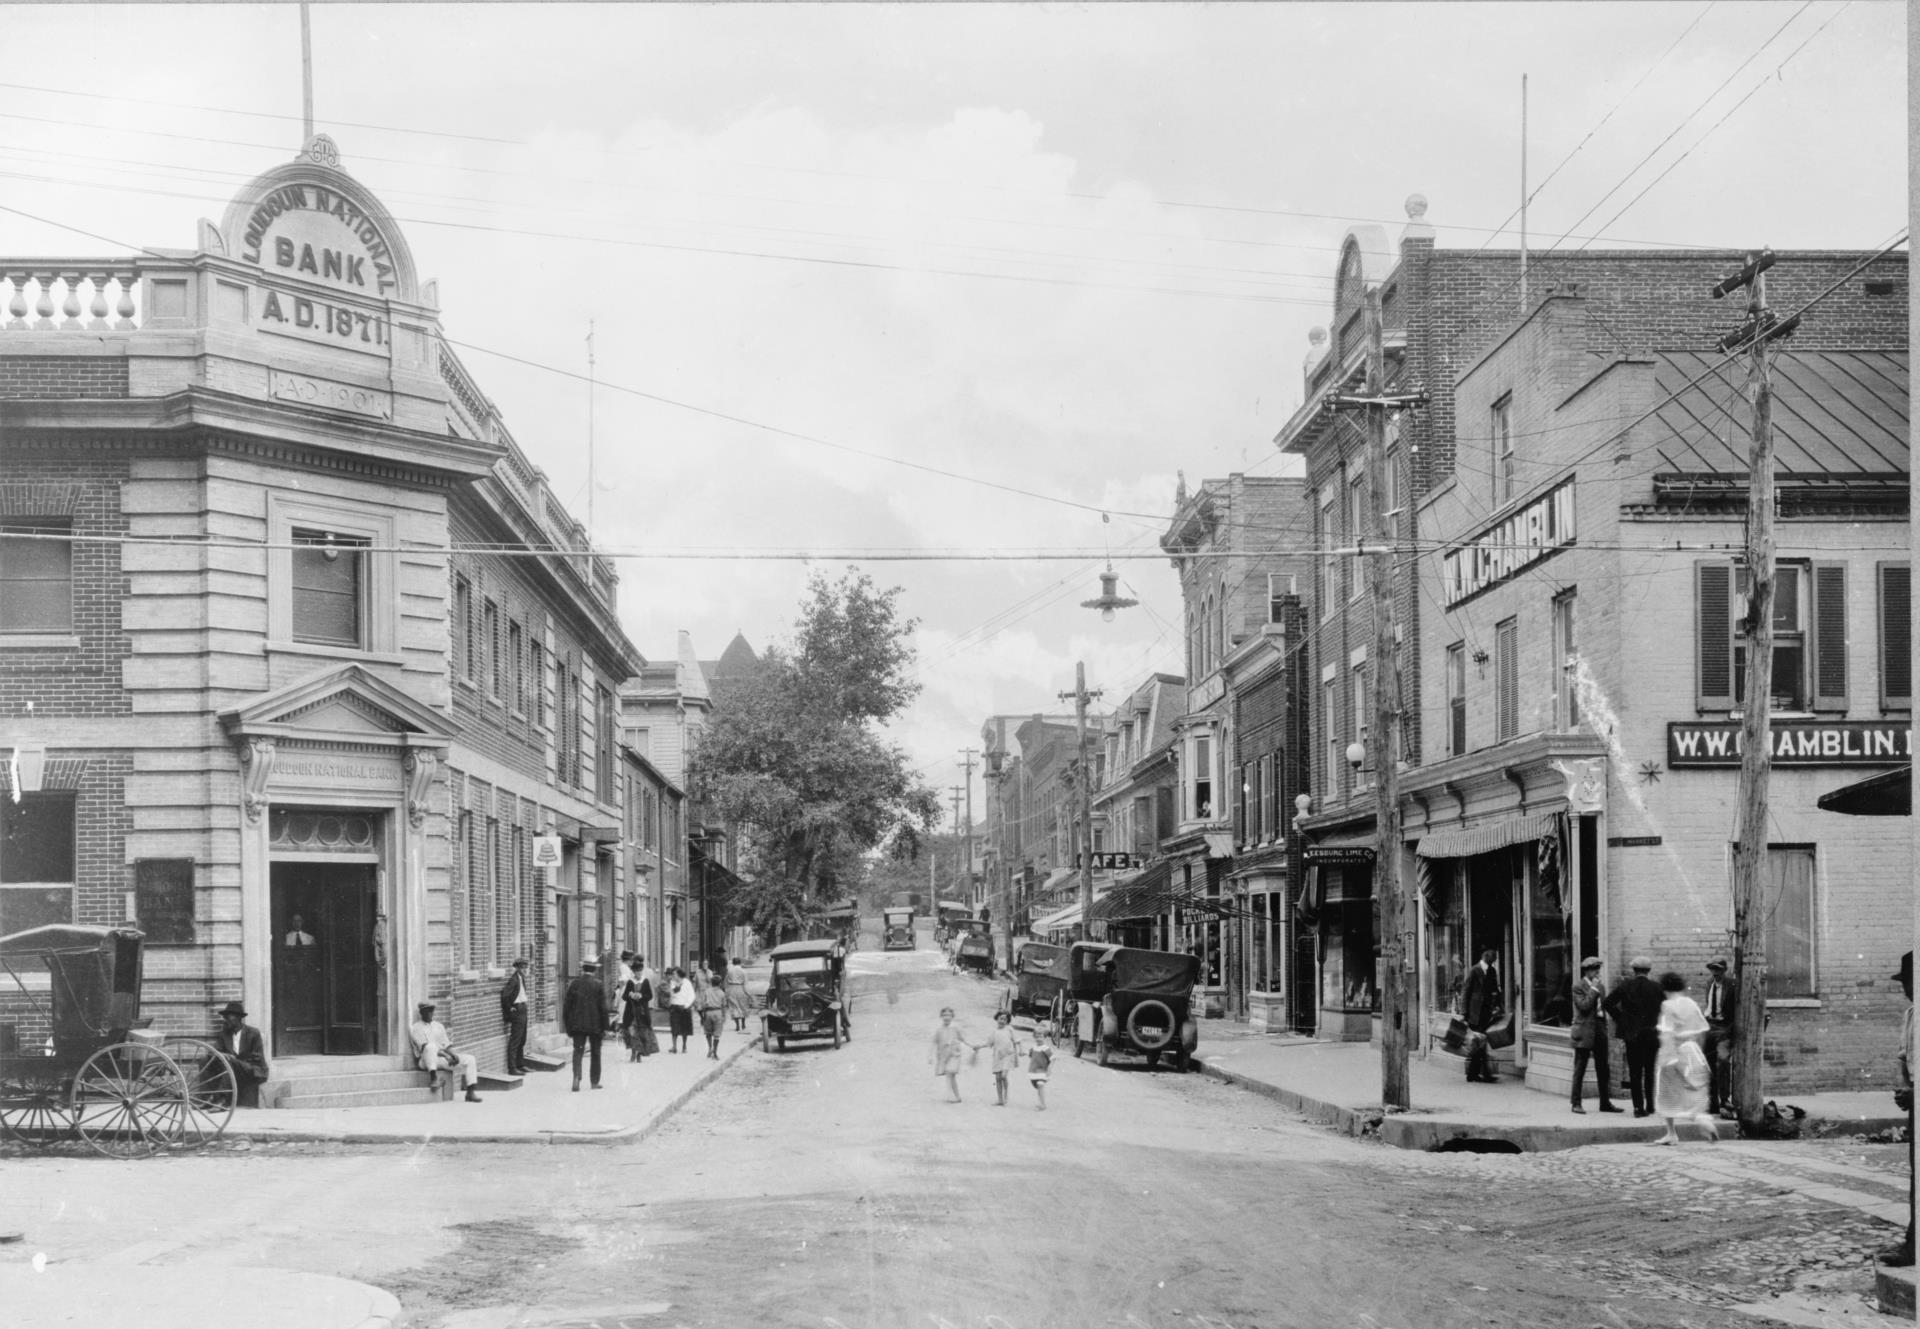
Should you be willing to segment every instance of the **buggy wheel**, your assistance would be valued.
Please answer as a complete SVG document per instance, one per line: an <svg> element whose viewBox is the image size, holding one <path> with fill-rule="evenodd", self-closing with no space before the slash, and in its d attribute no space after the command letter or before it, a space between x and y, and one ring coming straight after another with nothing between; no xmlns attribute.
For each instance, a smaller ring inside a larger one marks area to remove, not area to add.
<svg viewBox="0 0 1920 1329"><path fill-rule="evenodd" d="M237 1079L229 1061L207 1041L175 1035L163 1039L162 1048L182 1069L187 1089L183 1131L180 1143L189 1148L200 1148L220 1136L230 1121L239 1097Z"/></svg>
<svg viewBox="0 0 1920 1329"><path fill-rule="evenodd" d="M23 1075L7 1077L0 1085L0 1128L11 1138L45 1148L70 1133L73 1123L65 1098L64 1087L59 1081L46 1078L31 1078Z"/></svg>
<svg viewBox="0 0 1920 1329"><path fill-rule="evenodd" d="M98 1152L116 1158L146 1157L184 1137L188 1094L187 1081L179 1065L159 1047L124 1042L108 1046L91 1055L74 1078L70 1101L76 1131Z"/></svg>

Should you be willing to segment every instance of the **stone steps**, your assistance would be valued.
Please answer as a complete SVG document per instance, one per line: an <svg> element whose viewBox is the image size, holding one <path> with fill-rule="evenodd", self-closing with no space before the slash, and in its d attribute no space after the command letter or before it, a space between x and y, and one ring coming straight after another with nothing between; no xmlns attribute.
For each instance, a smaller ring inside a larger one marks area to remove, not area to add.
<svg viewBox="0 0 1920 1329"><path fill-rule="evenodd" d="M312 1093L304 1092L283 1094L275 1105L281 1109L310 1109L423 1104L441 1101L442 1093L426 1087L423 1075L415 1086L377 1089L360 1089Z"/></svg>

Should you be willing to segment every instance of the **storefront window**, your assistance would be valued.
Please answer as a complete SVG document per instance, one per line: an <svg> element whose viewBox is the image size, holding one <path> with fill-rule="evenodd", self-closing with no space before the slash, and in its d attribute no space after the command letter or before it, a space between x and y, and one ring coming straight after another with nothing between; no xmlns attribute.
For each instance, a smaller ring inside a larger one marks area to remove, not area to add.
<svg viewBox="0 0 1920 1329"><path fill-rule="evenodd" d="M1571 1023L1571 985L1573 966L1571 921L1559 836L1555 833L1541 838L1531 849L1535 859L1530 904L1530 1019L1537 1024L1564 1026Z"/></svg>
<svg viewBox="0 0 1920 1329"><path fill-rule="evenodd" d="M1464 893L1459 889L1452 859L1426 860L1431 874L1430 908L1433 920L1433 1001L1438 1009L1457 1014L1461 1012L1465 977L1468 966Z"/></svg>

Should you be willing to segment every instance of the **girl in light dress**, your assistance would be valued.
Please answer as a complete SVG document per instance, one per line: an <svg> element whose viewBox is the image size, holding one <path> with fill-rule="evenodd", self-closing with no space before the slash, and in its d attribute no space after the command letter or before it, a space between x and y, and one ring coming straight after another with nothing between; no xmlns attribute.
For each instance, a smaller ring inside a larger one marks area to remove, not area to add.
<svg viewBox="0 0 1920 1329"><path fill-rule="evenodd" d="M1046 1085L1049 1078L1054 1042L1054 1029L1051 1022L1042 1021L1036 1029L1036 1040L1029 1049L1028 1077L1038 1095L1038 1111L1046 1110Z"/></svg>
<svg viewBox="0 0 1920 1329"><path fill-rule="evenodd" d="M1018 1067L1020 1048L1011 1026L1011 1014L1002 1010L994 1016L996 1026L986 1045L991 1050L992 1058L991 1064L998 1106L1007 1105L1009 1076Z"/></svg>
<svg viewBox="0 0 1920 1329"><path fill-rule="evenodd" d="M1710 1142L1718 1139L1717 1125L1707 1110L1708 1098L1707 1065L1701 1043L1710 1025L1697 1004L1685 994L1686 981L1678 972L1663 973L1660 983L1665 994L1657 1026L1660 1042L1654 1073L1654 1112L1666 1120L1666 1135L1655 1143L1671 1146L1679 1142L1675 1124L1682 1116L1699 1122Z"/></svg>
<svg viewBox="0 0 1920 1329"><path fill-rule="evenodd" d="M951 1007L940 1010L941 1023L935 1030L932 1039L931 1057L937 1076L944 1076L948 1082L949 1102L956 1103L961 1101L957 1076L963 1065L962 1047L977 1050L980 1046L969 1040L955 1023L955 1011Z"/></svg>

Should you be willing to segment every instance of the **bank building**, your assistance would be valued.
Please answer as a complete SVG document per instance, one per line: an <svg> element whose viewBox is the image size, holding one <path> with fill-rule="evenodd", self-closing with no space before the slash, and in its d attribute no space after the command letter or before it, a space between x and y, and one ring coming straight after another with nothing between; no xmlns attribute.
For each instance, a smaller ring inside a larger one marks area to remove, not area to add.
<svg viewBox="0 0 1920 1329"><path fill-rule="evenodd" d="M406 1067L413 1007L431 998L458 1043L501 1068L500 983L515 956L531 960L534 1028L550 1025L565 978L585 956L638 947L675 873L633 871L616 695L645 662L618 625L616 573L557 501L440 333L435 284L419 279L404 235L322 136L245 186L189 250L150 249L126 258L0 259L0 760L0 935L48 923L137 924L148 938L143 1009L163 1031L205 1033L222 1003L239 999L266 1038L281 1103L323 1071L389 1074Z"/></svg>

